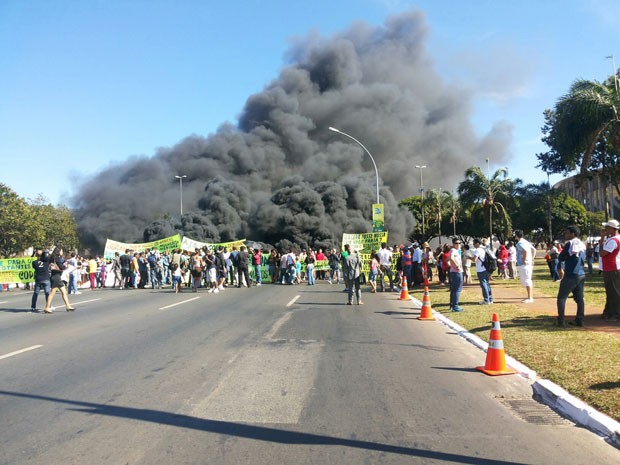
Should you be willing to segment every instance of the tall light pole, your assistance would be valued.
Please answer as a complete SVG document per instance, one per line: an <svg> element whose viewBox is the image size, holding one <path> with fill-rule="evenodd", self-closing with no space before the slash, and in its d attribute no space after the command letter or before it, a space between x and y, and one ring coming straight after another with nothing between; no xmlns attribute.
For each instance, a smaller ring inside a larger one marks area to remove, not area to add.
<svg viewBox="0 0 620 465"><path fill-rule="evenodd" d="M442 188L440 187L438 191L438 198L437 196L438 202L438 229L439 243L440 247L442 245L441 238L441 233L442 235L441 228L441 221L442 217L441 206L441 192Z"/></svg>
<svg viewBox="0 0 620 465"><path fill-rule="evenodd" d="M425 233L425 226L424 205L424 196L423 175L423 171L426 167L426 165L415 165L415 169L420 169L420 189L422 200L421 206L422 214L422 234L424 237Z"/></svg>
<svg viewBox="0 0 620 465"><path fill-rule="evenodd" d="M489 230L490 234L489 241L489 248L492 252L493 246L492 218L493 200L491 197L492 196L491 189L490 163L490 158L486 158L487 168L487 173L489 193L487 200L489 204Z"/></svg>
<svg viewBox="0 0 620 465"><path fill-rule="evenodd" d="M373 164L375 170L376 178L376 203L378 204L380 203L379 198L379 179L377 166L374 159L371 154L365 146L358 140L352 136L333 127L329 127L329 130L343 135L353 140L363 148L366 152L370 158Z"/></svg>
<svg viewBox="0 0 620 465"><path fill-rule="evenodd" d="M613 54L606 56L606 59L610 59L612 60L612 64L613 70L612 68L614 79L615 88L616 92L619 92L619 86L617 76L617 70L615 64L615 59Z"/></svg>
<svg viewBox="0 0 620 465"><path fill-rule="evenodd" d="M187 178L186 174L181 176L177 175L176 174L175 178L179 179L180 185L180 211L181 217L183 214L183 190L182 188L183 178Z"/></svg>

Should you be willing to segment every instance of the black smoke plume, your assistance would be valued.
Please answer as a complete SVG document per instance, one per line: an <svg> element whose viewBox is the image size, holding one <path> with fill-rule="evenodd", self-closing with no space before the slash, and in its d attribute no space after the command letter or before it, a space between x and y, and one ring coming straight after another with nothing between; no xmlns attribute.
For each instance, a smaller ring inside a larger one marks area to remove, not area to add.
<svg viewBox="0 0 620 465"><path fill-rule="evenodd" d="M101 249L106 238L127 242L154 240L177 232L197 240L220 242L243 238L281 246L293 243L303 246L337 244L343 232L367 232L371 230L371 205L376 199L376 180L371 160L352 140L328 130L331 125L361 140L375 158L379 170L381 201L385 204L386 224L392 243L405 241L415 224L411 215L397 206L399 200L418 193L419 179L415 164L425 164L424 187L453 190L466 169L485 155L501 159L510 134L500 128L481 140L475 136L470 123L471 96L460 87L443 83L425 49L427 27L422 13L412 12L388 18L381 28L358 22L347 31L329 38L312 35L294 45L288 54L289 65L261 92L249 97L236 126L225 124L207 138L193 134L171 148L161 149L152 157L137 157L102 171L79 189L72 203L86 245ZM179 183L176 174L189 176L183 182L184 215L179 219Z"/></svg>

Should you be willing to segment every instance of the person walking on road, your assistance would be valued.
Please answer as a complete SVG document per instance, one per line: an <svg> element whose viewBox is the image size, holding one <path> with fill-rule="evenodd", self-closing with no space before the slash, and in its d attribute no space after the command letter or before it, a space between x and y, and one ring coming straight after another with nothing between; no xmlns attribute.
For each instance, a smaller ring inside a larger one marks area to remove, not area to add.
<svg viewBox="0 0 620 465"><path fill-rule="evenodd" d="M577 311L575 320L568 323L578 326L583 326L585 309L584 296L585 270L584 264L586 257L586 246L579 238L580 230L577 226L571 225L566 228L564 238L567 241L558 256L558 260L565 263L564 274L561 280L557 296L557 309L558 315L557 322L558 326L565 327L565 307L568 296L571 292L577 305Z"/></svg>
<svg viewBox="0 0 620 465"><path fill-rule="evenodd" d="M617 220L613 219L601 224L606 228L601 233L601 239L603 246L599 252L602 262L602 269L606 295L606 301L603 313L601 318L608 319L620 319L620 224Z"/></svg>
<svg viewBox="0 0 620 465"><path fill-rule="evenodd" d="M392 268L392 252L387 248L387 243L383 242L381 245L381 250L377 254L379 260L380 266L380 271L379 275L380 279L380 292L384 292L384 279L387 274L389 281L389 289L393 291L397 291L394 287Z"/></svg>
<svg viewBox="0 0 620 465"><path fill-rule="evenodd" d="M51 289L50 273L49 266L49 253L46 251L38 250L36 253L37 259L32 264L35 271L34 279L35 277L34 292L32 296L31 309L32 312L37 313L37 308L36 310L38 296L41 290L43 290L45 294L46 302L49 297Z"/></svg>

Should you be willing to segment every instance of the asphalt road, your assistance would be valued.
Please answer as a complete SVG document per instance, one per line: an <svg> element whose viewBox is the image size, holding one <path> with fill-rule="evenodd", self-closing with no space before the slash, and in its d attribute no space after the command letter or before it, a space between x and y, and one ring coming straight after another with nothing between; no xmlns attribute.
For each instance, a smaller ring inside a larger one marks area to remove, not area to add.
<svg viewBox="0 0 620 465"><path fill-rule="evenodd" d="M620 464L620 451L533 401L530 384L519 376L488 377L473 368L484 363L484 355L438 322L420 322L411 304L397 300L398 293L364 294L364 306L346 306L342 286L320 284L313 287L269 285L250 289L229 289L219 294L142 290L98 290L71 297L77 311L69 314L59 307L53 315L29 314L29 292L0 293L0 464L146 464L456 464L506 465L511 464Z"/></svg>

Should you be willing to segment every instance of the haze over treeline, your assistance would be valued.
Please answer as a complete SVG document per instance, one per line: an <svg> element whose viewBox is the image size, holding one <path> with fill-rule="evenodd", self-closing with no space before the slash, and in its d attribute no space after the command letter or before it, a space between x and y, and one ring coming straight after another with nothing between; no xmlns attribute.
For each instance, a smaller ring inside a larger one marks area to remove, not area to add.
<svg viewBox="0 0 620 465"><path fill-rule="evenodd" d="M80 186L71 202L86 246L102 248L107 238L128 242L153 240L179 232L196 240L219 242L243 238L285 247L290 242L305 245L337 243L343 232L367 232L371 230L371 206L376 197L374 168L367 154L352 140L328 130L331 125L359 139L371 151L379 169L381 202L385 204L386 224L392 243L406 240L414 224L410 213L396 205L401 198L418 194L419 172L413 165L425 163L424 187L453 189L462 178L466 168L489 156L497 162L505 158L512 129L499 123L485 138L477 138L470 122L472 96L465 89L441 80L425 47L428 31L423 13L410 12L388 18L382 27L356 22L347 31L325 38L314 32L296 42L287 53L287 66L262 91L249 97L236 125L226 123L210 136L191 135L171 148L159 149L154 156L135 157L107 168ZM179 216L179 182L174 175L187 175L183 182L183 217Z"/></svg>

